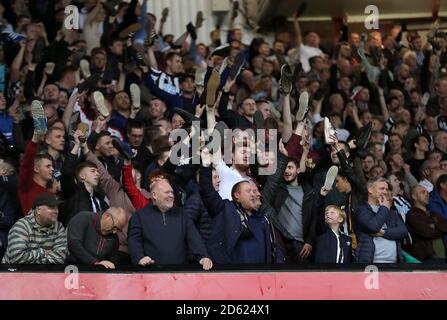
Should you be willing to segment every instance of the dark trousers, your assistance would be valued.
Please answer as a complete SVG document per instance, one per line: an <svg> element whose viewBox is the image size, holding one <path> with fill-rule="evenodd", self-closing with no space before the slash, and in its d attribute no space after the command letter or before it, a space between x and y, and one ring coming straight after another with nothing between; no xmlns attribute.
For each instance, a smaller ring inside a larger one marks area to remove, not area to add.
<svg viewBox="0 0 447 320"><path fill-rule="evenodd" d="M286 263L293 264L303 264L308 263L308 258L301 258L300 255L301 250L303 249L304 243L300 241L286 238L274 227L275 232L275 236L278 244L282 247L285 254L286 259Z"/></svg>

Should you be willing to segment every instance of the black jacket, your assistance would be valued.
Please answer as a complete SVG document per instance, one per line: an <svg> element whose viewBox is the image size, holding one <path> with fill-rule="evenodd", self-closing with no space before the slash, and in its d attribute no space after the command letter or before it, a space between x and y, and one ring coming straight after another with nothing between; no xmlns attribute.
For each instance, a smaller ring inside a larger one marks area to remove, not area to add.
<svg viewBox="0 0 447 320"><path fill-rule="evenodd" d="M5 177L0 176L0 259L6 250L7 246L8 235L9 231L17 220L23 217L21 208L20 207L20 202L17 195L17 185L15 176L3 176Z"/></svg>
<svg viewBox="0 0 447 320"><path fill-rule="evenodd" d="M302 214L303 216L303 237L304 242L314 246L316 238L316 224L317 218L314 208L315 204L314 197L315 199L315 194L311 185L306 182L302 186L304 192L302 209L303 208ZM273 205L278 215L282 207L288 196L288 192L287 187L284 181L280 186L275 200ZM292 240L292 237L281 224L276 217L271 217L271 221L284 237Z"/></svg>
<svg viewBox="0 0 447 320"><path fill-rule="evenodd" d="M111 234L104 237L100 232L100 222L102 214L100 213L88 212L79 212L70 222L67 229L67 241L69 254L66 262L73 263L90 265L103 260L108 260L115 264L119 261L118 251L119 247L119 240L117 234Z"/></svg>
<svg viewBox="0 0 447 320"><path fill-rule="evenodd" d="M128 243L129 253L133 264L138 264L142 257L149 256L158 264L187 264L188 248L198 260L208 256L205 246L198 232L189 216L185 213L188 203L183 207L175 207L163 213L153 204L148 205L142 209L138 210L132 217L129 223L128 234Z"/></svg>
<svg viewBox="0 0 447 320"><path fill-rule="evenodd" d="M315 263L337 263L337 259L338 241L336 235L328 227L326 232L319 236L317 240L316 250L316 254ZM351 263L352 259L351 237L347 235L340 233L340 240L341 248L343 252L343 263Z"/></svg>
<svg viewBox="0 0 447 320"><path fill-rule="evenodd" d="M86 189L84 183L75 183L75 170L79 161L76 155L69 153L66 158L63 166L61 183L63 194L65 201L61 204L60 209L61 213L60 218L61 222L66 226L75 215L82 211L95 211L92 205L91 196L89 192ZM100 207L100 211L108 210L109 206L105 199L105 194L99 186L93 193Z"/></svg>

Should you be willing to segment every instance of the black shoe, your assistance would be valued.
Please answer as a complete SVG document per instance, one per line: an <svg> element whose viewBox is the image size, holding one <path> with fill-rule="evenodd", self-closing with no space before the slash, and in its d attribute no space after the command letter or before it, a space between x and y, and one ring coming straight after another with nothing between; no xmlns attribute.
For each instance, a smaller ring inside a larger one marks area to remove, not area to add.
<svg viewBox="0 0 447 320"><path fill-rule="evenodd" d="M201 27L203 24L204 20L205 20L203 16L203 12L201 11L199 11L196 16L195 28L197 29Z"/></svg>
<svg viewBox="0 0 447 320"><path fill-rule="evenodd" d="M362 127L359 131L358 136L356 140L357 152L358 153L366 150L369 140L371 136L372 128L372 122L369 122L368 124Z"/></svg>
<svg viewBox="0 0 447 320"><path fill-rule="evenodd" d="M233 65L230 70L229 75L229 76L231 79L235 79L239 74L241 71L241 70L245 63L245 56L244 52L240 51L235 58Z"/></svg>
<svg viewBox="0 0 447 320"><path fill-rule="evenodd" d="M304 2L300 4L296 12L296 17L299 17L303 15L307 8L307 2Z"/></svg>
<svg viewBox="0 0 447 320"><path fill-rule="evenodd" d="M287 64L286 64L282 66L281 71L281 83L280 92L285 95L289 94L292 90L292 82L293 74L291 69L289 65Z"/></svg>
<svg viewBox="0 0 447 320"><path fill-rule="evenodd" d="M196 29L192 23L190 21L186 27L188 32L193 40L197 40L197 34Z"/></svg>
<svg viewBox="0 0 447 320"><path fill-rule="evenodd" d="M184 121L185 121L185 125L188 127L190 127L193 121L199 121L201 126L203 125L203 121L199 118L194 115L183 109L178 108L174 108L172 113L176 113L181 116Z"/></svg>
<svg viewBox="0 0 447 320"><path fill-rule="evenodd" d="M94 74L91 76L83 82L78 85L78 92L81 93L88 90L92 91L96 89L97 85L101 78L102 77L98 74Z"/></svg>
<svg viewBox="0 0 447 320"><path fill-rule="evenodd" d="M131 147L127 143L119 141L117 138L113 138L112 141L112 143L115 149L127 160L131 160L133 156L132 153Z"/></svg>

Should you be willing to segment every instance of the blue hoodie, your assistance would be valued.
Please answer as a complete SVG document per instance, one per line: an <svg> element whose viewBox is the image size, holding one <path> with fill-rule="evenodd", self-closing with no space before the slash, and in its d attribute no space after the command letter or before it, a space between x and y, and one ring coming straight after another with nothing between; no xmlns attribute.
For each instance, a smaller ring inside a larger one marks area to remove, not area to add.
<svg viewBox="0 0 447 320"><path fill-rule="evenodd" d="M0 112L0 132L5 136L9 143L14 144L13 135L13 118L3 112Z"/></svg>

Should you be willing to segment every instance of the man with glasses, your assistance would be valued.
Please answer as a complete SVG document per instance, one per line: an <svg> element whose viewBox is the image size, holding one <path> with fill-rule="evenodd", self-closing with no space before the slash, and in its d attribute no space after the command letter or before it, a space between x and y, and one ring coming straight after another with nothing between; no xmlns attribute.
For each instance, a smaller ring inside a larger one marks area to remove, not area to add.
<svg viewBox="0 0 447 320"><path fill-rule="evenodd" d="M115 265L119 262L119 257L118 253L119 243L118 237L116 233L124 228L127 223L127 216L124 209L120 208L112 207L102 213L98 212L81 212L72 218L69 223L67 232L69 255L68 262L73 263L92 265L101 265L107 269L115 269Z"/></svg>

